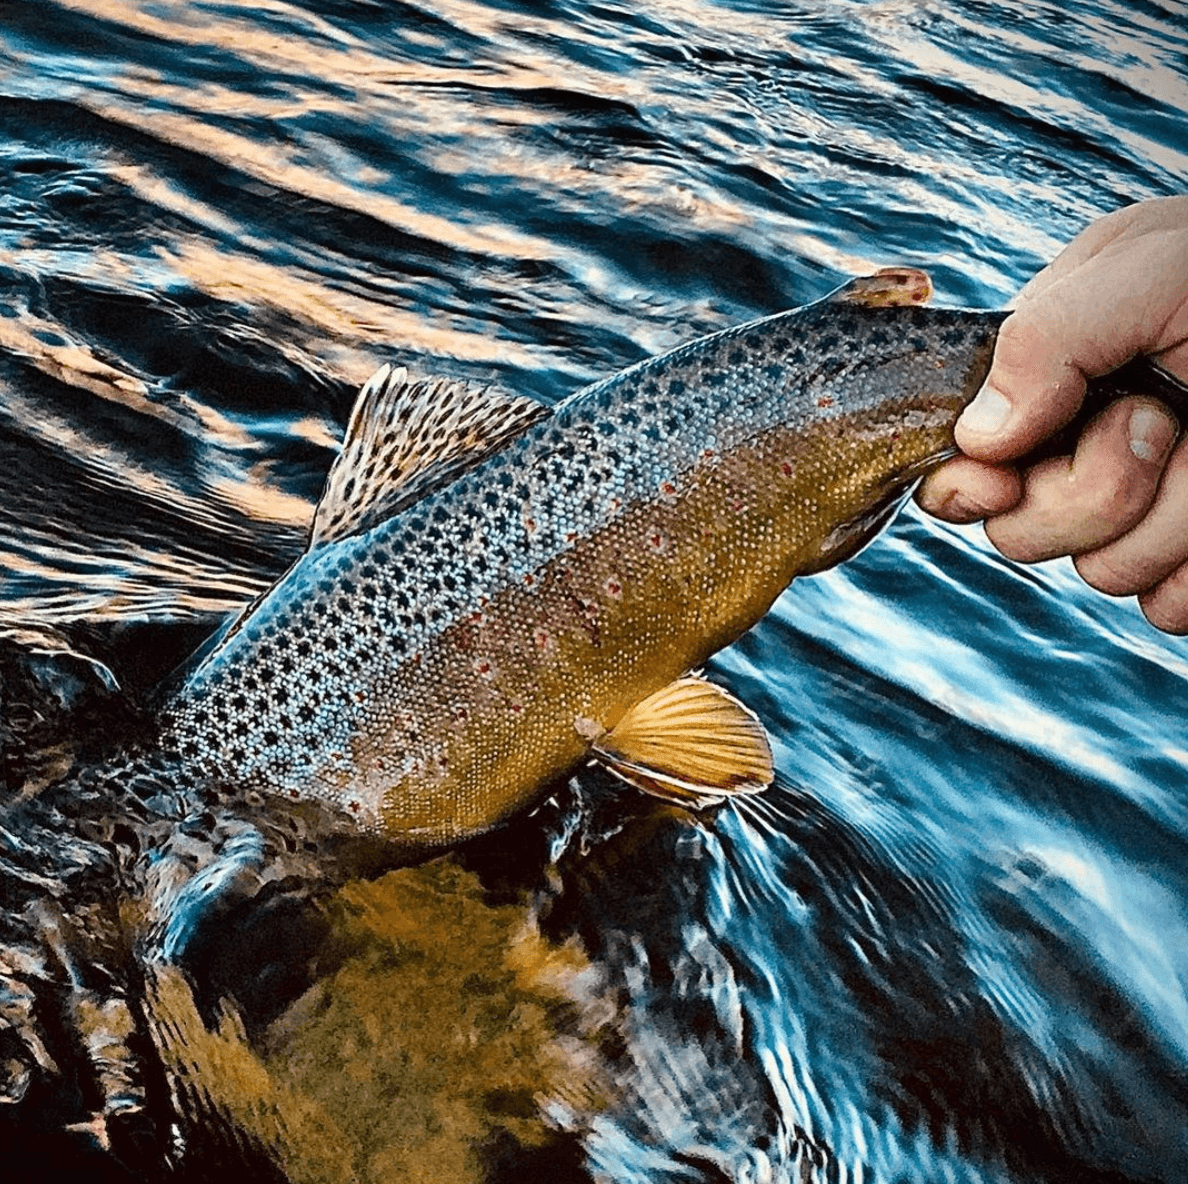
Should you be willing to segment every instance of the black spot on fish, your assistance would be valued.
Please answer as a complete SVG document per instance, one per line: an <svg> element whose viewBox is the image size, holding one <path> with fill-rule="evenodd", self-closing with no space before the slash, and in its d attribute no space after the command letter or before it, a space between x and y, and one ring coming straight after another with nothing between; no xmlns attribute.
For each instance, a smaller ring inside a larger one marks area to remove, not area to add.
<svg viewBox="0 0 1188 1184"><path fill-rule="evenodd" d="M672 379L668 385L668 393L671 398L679 398L685 394L687 387L686 381L679 379Z"/></svg>

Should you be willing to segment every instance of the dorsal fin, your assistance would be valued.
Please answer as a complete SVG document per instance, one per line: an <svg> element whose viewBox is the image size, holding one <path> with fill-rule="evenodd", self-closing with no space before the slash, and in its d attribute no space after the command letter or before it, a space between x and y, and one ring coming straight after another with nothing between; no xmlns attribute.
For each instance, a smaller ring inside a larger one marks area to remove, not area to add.
<svg viewBox="0 0 1188 1184"><path fill-rule="evenodd" d="M405 369L384 365L363 385L352 412L341 451L331 469L313 521L310 548L368 530L471 468L534 423L550 414L549 408L530 399L456 379L409 379Z"/></svg>
<svg viewBox="0 0 1188 1184"><path fill-rule="evenodd" d="M684 676L632 706L609 732L592 737L591 754L618 776L646 792L696 809L716 804L733 794L759 792L768 787L774 776L770 747L763 726L752 712L721 687L695 676Z"/></svg>
<svg viewBox="0 0 1188 1184"><path fill-rule="evenodd" d="M824 302L849 303L872 307L915 306L927 303L933 293L933 286L927 273L919 269L908 267L881 268L875 275L855 277L823 298Z"/></svg>

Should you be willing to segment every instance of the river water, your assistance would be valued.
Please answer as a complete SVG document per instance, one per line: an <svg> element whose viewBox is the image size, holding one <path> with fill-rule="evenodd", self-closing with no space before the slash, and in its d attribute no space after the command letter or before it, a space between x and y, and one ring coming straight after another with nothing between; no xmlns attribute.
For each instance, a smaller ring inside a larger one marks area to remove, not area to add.
<svg viewBox="0 0 1188 1184"><path fill-rule="evenodd" d="M0 756L9 794L49 779L297 554L356 388L381 361L492 382L553 402L591 380L705 332L814 299L850 275L897 263L927 267L943 304L998 306L1089 220L1126 202L1188 189L1188 14L1181 3L940 0L649 0L406 3L384 0L10 0L0 5ZM250 1161L261 1178L300 1180L1074 1182L1188 1179L1188 644L1151 631L1134 606L1085 591L1064 562L1025 569L996 557L977 530L942 527L909 510L858 559L789 589L766 620L713 665L772 732L780 785L708 819L618 799L591 776L461 856L344 890L316 942L246 923L188 974L223 1004L199 1020L168 978L151 1004L181 1032L162 1064L190 1090L163 1162L196 1180ZM30 1135L46 1164L124 1180L93 1134L48 1128Z"/></svg>

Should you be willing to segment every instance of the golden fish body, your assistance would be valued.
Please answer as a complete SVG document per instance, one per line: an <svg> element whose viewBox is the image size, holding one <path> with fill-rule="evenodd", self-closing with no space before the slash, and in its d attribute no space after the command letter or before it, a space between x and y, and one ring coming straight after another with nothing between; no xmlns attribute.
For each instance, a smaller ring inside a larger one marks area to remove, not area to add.
<svg viewBox="0 0 1188 1184"><path fill-rule="evenodd" d="M863 545L922 469L952 449L952 424L983 378L1002 314L855 305L832 299L698 340L576 393L553 411L458 384L408 384L383 371L365 390L322 506L311 549L191 675L167 711L163 742L193 774L290 798L327 802L368 832L421 847L440 845L484 830L536 798L544 786L582 761L631 709L699 665L758 621L793 577L828 567ZM648 735L617 763L653 781L665 772L664 736ZM710 791L746 782L726 769ZM660 731L682 712L665 700ZM684 769L670 784L701 781ZM441 428L442 405L458 412Z"/></svg>

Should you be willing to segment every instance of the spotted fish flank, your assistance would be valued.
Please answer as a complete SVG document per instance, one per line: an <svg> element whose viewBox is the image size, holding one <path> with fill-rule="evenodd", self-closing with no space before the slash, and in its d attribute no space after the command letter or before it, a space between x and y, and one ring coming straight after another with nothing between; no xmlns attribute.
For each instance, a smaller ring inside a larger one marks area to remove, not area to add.
<svg viewBox="0 0 1188 1184"><path fill-rule="evenodd" d="M830 565L862 545L922 468L952 448L951 425L983 373L999 315L919 310L929 290L923 273L902 269L855 282L820 303L702 339L579 392L552 411L456 383L409 383L403 374L383 370L365 387L315 522L311 549L192 674L166 713L162 743L182 754L191 775L329 805L358 828L399 844L433 847L492 827L586 757L601 759L643 787L692 804L770 780L770 755L760 727L742 726L723 701L673 744L652 745L644 756L622 746L645 733L627 728L613 747L595 740L756 622L794 576Z"/></svg>

